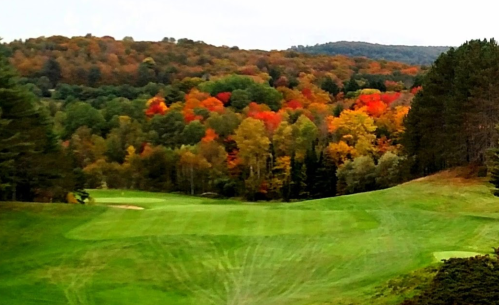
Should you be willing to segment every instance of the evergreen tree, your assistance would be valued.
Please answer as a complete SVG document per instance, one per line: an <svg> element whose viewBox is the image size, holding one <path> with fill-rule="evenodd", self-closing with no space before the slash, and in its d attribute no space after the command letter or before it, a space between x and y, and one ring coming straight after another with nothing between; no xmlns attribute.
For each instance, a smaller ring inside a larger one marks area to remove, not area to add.
<svg viewBox="0 0 499 305"><path fill-rule="evenodd" d="M466 43L457 49L451 49L446 53L441 55L423 80L423 86L424 90L415 97L405 123L406 127L403 143L409 155L414 157L416 174L427 174L450 167L471 164L484 164L487 150L497 144L498 134L495 127L499 121L499 48L494 40L475 40Z"/></svg>
<svg viewBox="0 0 499 305"><path fill-rule="evenodd" d="M94 86L101 80L102 74L100 68L96 66L94 66L90 68L88 75L88 82L89 86L93 87Z"/></svg>
<svg viewBox="0 0 499 305"><path fill-rule="evenodd" d="M333 81L331 77L326 77L322 83L321 86L321 90L322 88L325 92L326 91L335 96L340 92L340 88L339 87L336 83L337 82Z"/></svg>
<svg viewBox="0 0 499 305"><path fill-rule="evenodd" d="M336 196L337 192L337 178L336 174L337 168L334 162L327 153L321 152L316 173L315 185L314 189L315 197L319 198L332 197Z"/></svg>
<svg viewBox="0 0 499 305"><path fill-rule="evenodd" d="M352 77L349 82L345 84L344 88L344 92L346 93L350 92L354 92L360 89L361 89L359 85L356 80Z"/></svg>
<svg viewBox="0 0 499 305"><path fill-rule="evenodd" d="M49 58L45 63L43 67L41 72L41 76L47 76L53 86L56 86L62 78L62 74L60 65L55 59L51 58Z"/></svg>
<svg viewBox="0 0 499 305"><path fill-rule="evenodd" d="M72 174L67 161L62 152L56 136L52 129L52 125L49 116L26 89L18 85L16 76L4 57L0 57L0 189L0 200L16 200L31 201L42 193L46 193L43 197L54 199L64 198L66 190L72 190Z"/></svg>

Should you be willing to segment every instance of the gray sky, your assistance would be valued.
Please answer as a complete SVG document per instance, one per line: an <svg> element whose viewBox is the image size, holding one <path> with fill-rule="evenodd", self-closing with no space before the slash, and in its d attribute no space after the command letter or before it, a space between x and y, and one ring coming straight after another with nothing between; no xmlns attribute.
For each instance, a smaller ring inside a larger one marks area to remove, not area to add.
<svg viewBox="0 0 499 305"><path fill-rule="evenodd" d="M54 0L1 0L0 34L7 42L13 39L55 35L80 36L90 33L96 36L109 35L121 40L124 36L132 36L136 40L160 40L164 37L188 38L216 45L238 46L247 49L285 49L293 45L304 45L343 40L372 42L386 44L431 45L459 45L469 39L493 37L499 33L496 16L498 5L493 0L455 1L423 0L416 1L384 0L340 0L211 0Z"/></svg>

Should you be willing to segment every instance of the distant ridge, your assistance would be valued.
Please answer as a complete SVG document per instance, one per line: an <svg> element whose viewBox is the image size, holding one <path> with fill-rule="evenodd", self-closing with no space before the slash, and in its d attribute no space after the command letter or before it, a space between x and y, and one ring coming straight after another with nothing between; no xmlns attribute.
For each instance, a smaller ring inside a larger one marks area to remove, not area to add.
<svg viewBox="0 0 499 305"><path fill-rule="evenodd" d="M398 61L410 64L425 65L431 65L437 59L439 55L449 50L452 47L446 46L417 46L395 45L388 45L360 42L338 41L340 42L331 42L323 44L317 44L313 46L292 46L289 50L311 54L342 55L357 57L365 57L378 60Z"/></svg>

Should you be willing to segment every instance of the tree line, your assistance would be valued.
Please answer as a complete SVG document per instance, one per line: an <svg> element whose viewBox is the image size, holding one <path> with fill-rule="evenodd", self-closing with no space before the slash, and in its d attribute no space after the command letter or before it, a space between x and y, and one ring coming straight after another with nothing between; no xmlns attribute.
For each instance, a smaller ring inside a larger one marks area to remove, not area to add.
<svg viewBox="0 0 499 305"><path fill-rule="evenodd" d="M303 72L312 74L318 78L331 77L335 82L342 83L347 81L354 75L381 75L397 82L401 80L409 81L421 71L418 66L395 62L379 61L363 58L350 58L343 56L312 56L293 51L276 51L240 50L236 47L216 47L203 42L184 39L165 38L160 42L135 41L130 36L123 40L116 40L112 37L95 37L89 34L83 37L74 37L70 38L61 36L43 37L15 41L0 45L0 52L8 57L21 76L26 78L43 90L55 88L59 83L92 87L98 87L106 85L129 85L140 88L151 82L155 83L170 84L188 77L197 77L205 79L233 74L244 75L266 80L270 79L271 83L290 83L293 87L299 74Z"/></svg>
<svg viewBox="0 0 499 305"><path fill-rule="evenodd" d="M393 45L385 45L362 42L356 42L341 41L337 42L331 42L323 44L318 44L311 46L292 46L290 50L312 54L341 55L352 57L365 57L377 60L386 60L419 65L430 65L443 53L448 51L451 47L439 46L415 46Z"/></svg>

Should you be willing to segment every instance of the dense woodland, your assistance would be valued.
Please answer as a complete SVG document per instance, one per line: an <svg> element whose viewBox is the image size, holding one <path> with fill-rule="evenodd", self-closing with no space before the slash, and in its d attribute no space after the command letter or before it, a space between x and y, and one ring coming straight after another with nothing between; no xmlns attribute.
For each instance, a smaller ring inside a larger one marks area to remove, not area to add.
<svg viewBox="0 0 499 305"><path fill-rule="evenodd" d="M362 42L353 42L342 41L338 42L333 42L322 44L317 44L313 46L293 46L289 50L311 54L338 55L343 55L353 57L365 57L380 60L384 60L402 62L410 64L425 65L430 65L443 53L448 51L451 47L429 46L414 46L392 45L385 45Z"/></svg>
<svg viewBox="0 0 499 305"><path fill-rule="evenodd" d="M135 41L130 36L121 41L110 37L99 38L88 35L84 37L67 38L60 36L15 41L0 46L0 52L9 57L11 62L22 76L42 88L64 84L72 84L96 87L107 85L129 85L140 88L151 82L155 83L170 84L188 77L198 77L208 81L210 78L234 74L246 75L260 81L270 82L275 87L285 84L295 87L300 73L313 74L318 80L328 76L340 85L355 75L359 80L364 75L376 75L382 80L404 81L406 86L410 86L414 76L420 72L420 67L394 62L378 61L362 58L351 58L344 56L313 56L292 51L275 51L269 52L254 50L240 50L236 47L216 47L203 42L184 39L165 38L162 42L151 42Z"/></svg>
<svg viewBox="0 0 499 305"><path fill-rule="evenodd" d="M250 200L286 200L327 197L386 188L418 176L455 166L470 164L484 165L497 139L495 126L499 122L494 98L499 64L499 52L495 41L472 41L439 57L429 73L408 65L342 57L314 56L288 52L242 51L235 48L214 47L201 42L165 38L163 42L135 42L130 37L120 42L109 37L99 38L89 36L72 38L56 37L32 39L2 45L4 83L2 87L2 139L0 177L3 199L50 200L63 197L64 190L104 187L240 197ZM47 139L43 147L25 143L40 139L20 136L32 123L15 119L29 114L15 111L32 110ZM40 180L36 173L27 173L35 166L27 166L24 174L18 165L25 156L45 155L42 149L49 149L60 157L40 160ZM59 163L58 170L71 169L67 174L44 172L44 164ZM12 78L7 59L17 68L21 77ZM54 182L56 177L65 177L66 188ZM24 105L20 109L9 105L17 100ZM27 154L23 150L32 147Z"/></svg>

